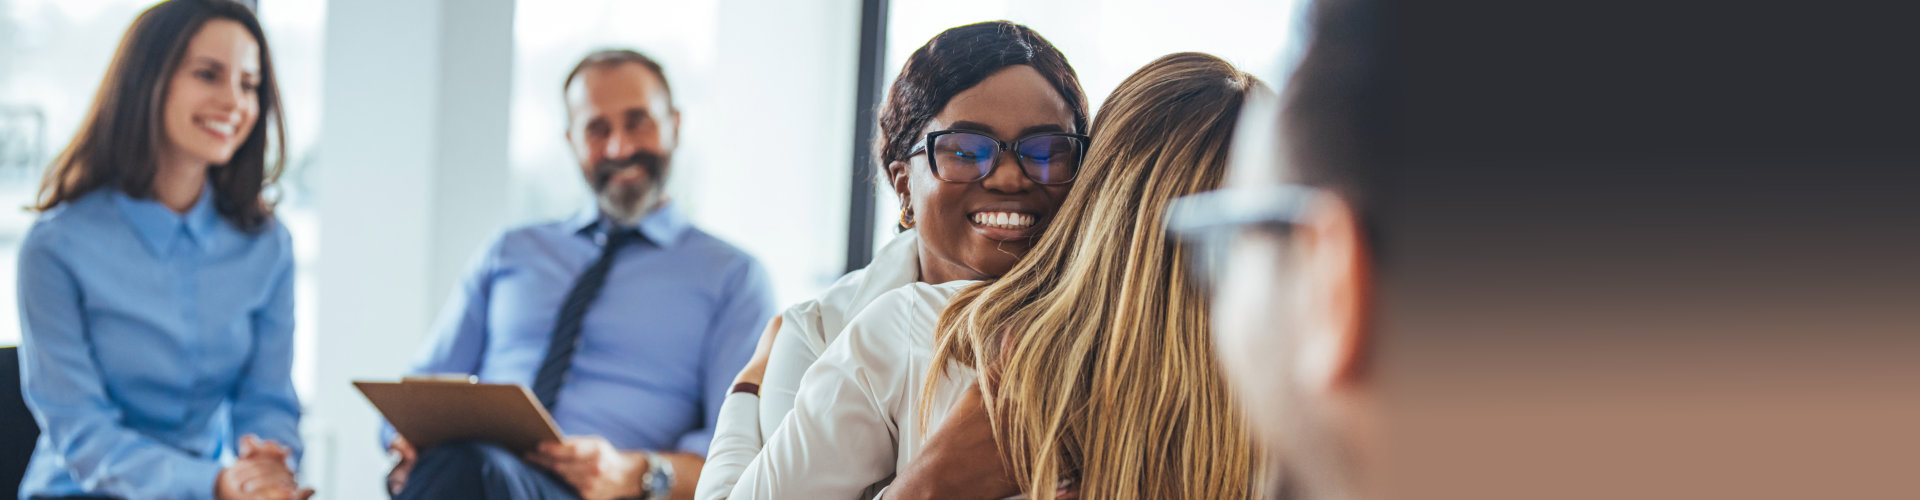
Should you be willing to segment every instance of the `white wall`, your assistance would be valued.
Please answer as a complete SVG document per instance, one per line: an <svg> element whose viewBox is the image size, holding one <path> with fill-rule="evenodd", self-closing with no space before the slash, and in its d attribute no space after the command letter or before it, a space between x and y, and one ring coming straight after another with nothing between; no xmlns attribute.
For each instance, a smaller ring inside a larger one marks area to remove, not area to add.
<svg viewBox="0 0 1920 500"><path fill-rule="evenodd" d="M844 272L860 12L859 0L815 0L804 2L769 0L723 0L717 18L715 66L705 82L683 82L709 86L711 96L702 108L689 110L684 148L699 151L701 164L679 170L681 192L677 195L701 227L751 252L770 269L781 305L812 297Z"/></svg>
<svg viewBox="0 0 1920 500"><path fill-rule="evenodd" d="M476 247L505 220L507 99L511 69L512 0L330 0L328 10L323 92L326 109L316 153L321 240L316 355L316 394L308 395L310 430L316 452L309 458L307 477L327 499L382 498L387 461L376 443L377 415L349 382L356 379L393 379L405 369L441 303Z"/></svg>

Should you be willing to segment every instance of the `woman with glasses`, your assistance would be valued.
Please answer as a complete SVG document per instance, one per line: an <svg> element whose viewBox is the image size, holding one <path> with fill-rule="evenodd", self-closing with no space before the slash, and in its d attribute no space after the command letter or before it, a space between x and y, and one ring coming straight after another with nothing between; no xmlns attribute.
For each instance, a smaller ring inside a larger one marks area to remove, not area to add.
<svg viewBox="0 0 1920 500"><path fill-rule="evenodd" d="M841 278L818 298L792 306L770 324L752 361L741 373L721 412L720 423L695 496L701 499L729 498L743 472L793 407L802 376L842 332L844 326L884 292L909 284L989 279L1005 274L1026 254L1070 191L1088 144L1086 99L1074 72L1061 53L1036 32L1024 26L1002 21L956 27L941 33L911 55L893 84L879 120L881 134L875 145L887 182L900 197L902 232L884 247L868 267ZM823 455L812 458L829 462L837 458Z"/></svg>
<svg viewBox="0 0 1920 500"><path fill-rule="evenodd" d="M35 208L41 212L23 242L19 258L22 393L42 430L21 486L22 498L252 499L309 497L313 491L298 488L291 468L299 453L299 406L290 377L293 354L293 259L289 235L262 194L272 184L282 160L269 141L284 145L277 86L267 42L252 10L231 0L171 0L148 8L127 30L80 131L47 172Z"/></svg>
<svg viewBox="0 0 1920 500"><path fill-rule="evenodd" d="M742 498L850 498L867 484L895 476L882 498L997 498L1021 493L1032 498L1245 498L1251 495L1256 464L1247 431L1212 358L1206 299L1181 263L1182 251L1167 238L1161 225L1172 199L1218 186L1239 109L1250 95L1270 92L1259 81L1211 55L1184 53L1163 57L1131 75L1107 100L1093 126L1092 147L1053 225L1039 239L1028 256L1002 277L940 284L915 283L882 295L860 314L806 375L792 414L744 475L734 494ZM969 477L917 460L946 446L986 450L995 474ZM953 426L950 420L977 411L992 421L985 439L938 442Z"/></svg>

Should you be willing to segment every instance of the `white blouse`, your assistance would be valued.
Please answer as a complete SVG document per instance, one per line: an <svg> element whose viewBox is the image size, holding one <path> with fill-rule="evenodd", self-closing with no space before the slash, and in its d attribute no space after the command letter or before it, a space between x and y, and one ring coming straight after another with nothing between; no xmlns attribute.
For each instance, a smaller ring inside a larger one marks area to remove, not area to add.
<svg viewBox="0 0 1920 500"><path fill-rule="evenodd" d="M817 298L793 306L782 313L782 323L775 340L759 396L739 393L729 395L720 411L715 436L697 486L695 498L701 500L725 500L750 462L761 450L763 437L772 435L794 405L795 395L803 376L852 319L884 293L918 280L918 239L916 231L909 230L896 236L878 252L869 267L854 271L840 278Z"/></svg>
<svg viewBox="0 0 1920 500"><path fill-rule="evenodd" d="M925 428L918 417L933 345L935 326L950 299L974 281L957 281L939 285L914 283L884 294L856 316L841 335L806 372L792 410L748 466L731 493L732 499L855 499L874 484L902 469L924 446L927 432L938 427L955 404L971 389L977 374L969 367L951 366L933 391Z"/></svg>

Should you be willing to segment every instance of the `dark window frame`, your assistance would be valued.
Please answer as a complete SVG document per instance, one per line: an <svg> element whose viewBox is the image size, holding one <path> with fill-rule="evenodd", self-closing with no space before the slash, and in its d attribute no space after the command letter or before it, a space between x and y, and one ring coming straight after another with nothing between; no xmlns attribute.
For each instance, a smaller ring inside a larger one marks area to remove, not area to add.
<svg viewBox="0 0 1920 500"><path fill-rule="evenodd" d="M887 81L885 74L886 40L890 0L863 0L861 12L861 33L857 56L858 60L852 157L845 272L851 272L863 268L871 261L873 254L876 210L875 185L877 163L871 141L877 134L877 115Z"/></svg>

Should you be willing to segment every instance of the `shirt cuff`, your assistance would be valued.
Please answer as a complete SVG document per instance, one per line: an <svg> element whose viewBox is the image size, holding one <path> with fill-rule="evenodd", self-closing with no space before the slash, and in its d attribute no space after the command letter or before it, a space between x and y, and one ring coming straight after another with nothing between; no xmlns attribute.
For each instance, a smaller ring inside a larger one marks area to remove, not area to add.
<svg viewBox="0 0 1920 500"><path fill-rule="evenodd" d="M732 393L727 396L719 413L712 442L698 481L695 498L699 500L718 500L727 498L753 459L761 450L764 440L760 434L759 417L759 397L748 393Z"/></svg>
<svg viewBox="0 0 1920 500"><path fill-rule="evenodd" d="M170 477L172 483L167 485L166 490L173 492L165 496L203 500L214 500L218 478L223 466L217 462L201 460L181 460L176 462L178 469L175 474L164 474L157 477Z"/></svg>
<svg viewBox="0 0 1920 500"><path fill-rule="evenodd" d="M764 445L764 438L760 431L759 396L751 393L737 392L728 395L724 401L716 425L716 438L739 439L747 443L756 451Z"/></svg>
<svg viewBox="0 0 1920 500"><path fill-rule="evenodd" d="M383 421L378 438L381 452L385 453L391 446L397 436L397 430L390 424Z"/></svg>

